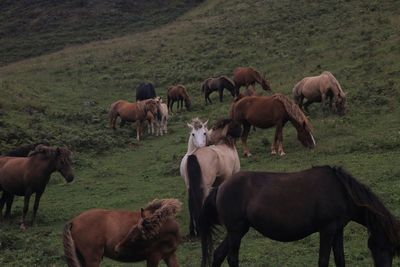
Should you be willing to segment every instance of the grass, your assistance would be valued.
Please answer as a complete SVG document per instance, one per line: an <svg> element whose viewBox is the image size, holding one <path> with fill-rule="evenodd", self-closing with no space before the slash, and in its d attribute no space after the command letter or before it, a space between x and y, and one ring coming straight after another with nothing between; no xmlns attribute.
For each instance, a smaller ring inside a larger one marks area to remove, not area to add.
<svg viewBox="0 0 400 267"><path fill-rule="evenodd" d="M240 158L243 170L294 171L321 164L342 165L362 182L367 184L379 195L394 214L399 214L400 169L397 162L400 157L399 92L400 79L399 20L396 12L400 7L396 1L375 2L353 1L312 3L304 1L253 1L249 3L237 0L228 1L212 0L202 3L165 25L159 24L143 30L137 25L129 35L124 32L117 38L68 47L58 52L8 64L0 69L0 151L6 151L20 144L46 139L52 143L71 147L75 153L76 183L65 185L59 173L54 175L43 196L38 215L38 226L21 233L17 224L22 208L22 200L18 198L13 209L13 221L0 227L0 266L64 266L61 235L64 223L84 210L96 207L119 209L138 209L154 198L177 197L184 203L184 209L178 218L185 235L188 228L187 200L182 179L179 175L179 163L186 150L188 129L185 123L193 117L209 118L211 122L227 114L231 99L227 92L223 105L218 103L216 94L212 96L214 104L206 107L200 91L201 82L209 77L223 74L230 76L236 66L252 66L266 73L274 91L289 94L294 84L305 76L316 75L325 70L332 71L348 94L349 113L344 117L321 114L318 104L311 106L310 120L314 124L317 149L308 151L297 141L294 128L288 124L284 129L285 157L269 156L269 144L275 130L258 130L250 134L249 143L253 158ZM193 99L193 111L178 113L171 117L168 135L161 137L144 136L139 145L135 140L132 126L114 132L109 128L107 112L110 104L117 99L134 100L134 90L139 82L144 80L155 82L157 94L165 97L167 86L178 83L184 83ZM252 230L241 243L240 260L243 266L311 266L316 264L318 251L318 235L313 235L303 240L287 244L271 241ZM345 231L345 253L348 266L372 266L372 259L367 248L367 234L364 228L350 222ZM182 266L197 266L200 258L200 242L185 242L179 247L178 256ZM102 266L126 266L105 259ZM44 52L58 50L49 44ZM21 49L16 58L26 57ZM62 34L63 27L55 27ZM397 258L393 265L400 266Z"/></svg>

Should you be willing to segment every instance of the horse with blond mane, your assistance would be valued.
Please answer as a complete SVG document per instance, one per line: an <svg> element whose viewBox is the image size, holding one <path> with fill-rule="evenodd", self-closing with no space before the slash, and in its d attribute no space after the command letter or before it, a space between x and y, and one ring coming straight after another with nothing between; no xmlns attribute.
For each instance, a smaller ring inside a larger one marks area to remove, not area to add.
<svg viewBox="0 0 400 267"><path fill-rule="evenodd" d="M285 155L283 148L283 140L282 129L289 120L293 125L297 131L299 141L305 146L309 148L315 148L315 141L312 132L312 128L311 124L297 105L296 105L285 96L281 94L275 94L271 96L254 96L244 97L233 103L230 110L231 118L235 121L241 123L243 126L243 133L241 138L245 156L252 156L247 145L247 139L250 131L251 125L263 129L272 128L270 127L276 126L275 137L271 147L271 154Z"/></svg>
<svg viewBox="0 0 400 267"><path fill-rule="evenodd" d="M306 77L296 84L292 90L293 94L294 101L298 104L301 109L303 108L303 100L306 99L308 100L304 103L304 109L308 114L308 106L315 102L321 102L321 109L324 108L326 99L329 99L329 108L335 110L340 116L345 115L346 111L346 94L341 87L339 83L332 73L328 71L324 71L318 76ZM332 101L334 101L334 106L332 105Z"/></svg>
<svg viewBox="0 0 400 267"><path fill-rule="evenodd" d="M140 211L133 211L94 209L86 211L69 221L64 228L63 239L64 251L68 267L91 266L95 267L99 266L104 256L117 261L126 262L132 262L147 261L147 266L154 267L158 266L160 261L164 261L168 267L177 267L179 266L175 252L181 241L180 228L178 223L175 218L181 207L181 203L175 199L164 199L160 200L156 199L149 203L148 206Z"/></svg>

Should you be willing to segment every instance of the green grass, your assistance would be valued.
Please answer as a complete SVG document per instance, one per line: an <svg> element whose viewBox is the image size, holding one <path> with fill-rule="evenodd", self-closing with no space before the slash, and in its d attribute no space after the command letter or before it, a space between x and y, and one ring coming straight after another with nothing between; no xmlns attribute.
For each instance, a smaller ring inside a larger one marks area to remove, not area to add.
<svg viewBox="0 0 400 267"><path fill-rule="evenodd" d="M370 186L395 214L400 214L400 168L397 163L400 156L400 126L399 122L400 80L399 20L396 12L400 7L396 1L375 2L353 1L311 3L307 1L254 1L247 3L237 0L227 1L211 0L200 4L167 25L158 24L145 32L138 26L129 34L118 38L66 48L58 52L10 64L0 69L0 151L6 151L20 144L46 139L57 145L67 145L75 151L76 183L65 185L60 175L54 175L42 199L38 217L38 226L21 233L17 225L22 207L22 199L17 199L11 224L0 227L0 266L63 266L61 235L63 223L84 210L96 207L119 209L138 209L154 198L175 197L184 202L184 208L178 218L185 235L188 228L187 199L182 179L179 175L179 163L186 150L188 130L185 123L193 117L209 118L212 123L222 116L227 116L231 98L227 92L223 105L218 103L216 94L212 96L214 104L206 107L200 92L201 81L209 77L224 74L230 76L236 66L252 66L266 73L274 91L289 94L294 84L305 76L316 75L325 70L332 71L348 94L348 114L344 117L321 114L318 104L312 105L310 118L314 126L317 145L316 150L307 150L297 141L294 128L289 124L284 128L285 157L273 157L268 153L274 130L258 130L249 136L249 145L254 157L241 159L242 170L294 171L321 164L342 165L362 182ZM136 86L142 80L154 81L158 95L165 96L167 85L184 83L193 99L194 111L175 114L169 124L169 134L162 137L145 136L139 144L135 141L133 127L126 127L115 132L109 129L107 112L110 104L117 99L133 100ZM315 266L318 258L318 234L300 241L287 244L271 241L252 231L243 240L240 255L242 266ZM347 266L372 266L372 259L367 248L367 234L364 228L352 223L345 228L345 251ZM178 256L182 266L197 266L200 258L200 242L185 242L179 247ZM102 266L126 266L105 259ZM53 51L58 48L49 45L44 51ZM239 142L238 148L241 156L242 150ZM397 258L394 266L400 266Z"/></svg>

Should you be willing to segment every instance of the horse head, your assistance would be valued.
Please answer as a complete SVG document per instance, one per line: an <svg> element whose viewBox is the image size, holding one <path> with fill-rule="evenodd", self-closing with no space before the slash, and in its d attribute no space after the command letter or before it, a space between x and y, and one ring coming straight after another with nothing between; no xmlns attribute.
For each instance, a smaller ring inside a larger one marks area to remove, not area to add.
<svg viewBox="0 0 400 267"><path fill-rule="evenodd" d="M299 141L306 147L311 149L315 148L316 144L315 140L312 134L312 131L311 126L307 121L303 121L297 128L297 136Z"/></svg>
<svg viewBox="0 0 400 267"><path fill-rule="evenodd" d="M208 131L207 127L208 119L207 121L203 123L199 118L193 118L191 124L187 123L187 126L191 129L190 136L191 141L194 146L194 147L198 148L206 146L208 137Z"/></svg>
<svg viewBox="0 0 400 267"><path fill-rule="evenodd" d="M185 96L184 102L185 100L185 106L188 111L191 111L191 100L189 96L187 96L189 95Z"/></svg>
<svg viewBox="0 0 400 267"><path fill-rule="evenodd" d="M150 112L155 116L157 116L159 108L159 104L156 100L152 99L148 99L150 100L146 100L144 104L144 113Z"/></svg>
<svg viewBox="0 0 400 267"><path fill-rule="evenodd" d="M346 94L341 92L340 93L339 92L335 98L335 106L334 106L337 113L341 116L345 115L346 111Z"/></svg>
<svg viewBox="0 0 400 267"><path fill-rule="evenodd" d="M271 86L270 88L270 83L266 78L265 74L264 74L261 80L261 84L262 88L266 91L272 91Z"/></svg>
<svg viewBox="0 0 400 267"><path fill-rule="evenodd" d="M221 119L215 124L210 132L209 137L210 143L213 144L217 144L221 142L222 141L229 144L233 143L233 141L241 136L242 130L241 125L231 119Z"/></svg>
<svg viewBox="0 0 400 267"><path fill-rule="evenodd" d="M31 157L36 155L40 155L45 158L53 160L55 170L59 171L68 183L74 181L74 176L72 168L71 151L66 148L56 148L43 145L38 145L34 150L30 152L28 156Z"/></svg>

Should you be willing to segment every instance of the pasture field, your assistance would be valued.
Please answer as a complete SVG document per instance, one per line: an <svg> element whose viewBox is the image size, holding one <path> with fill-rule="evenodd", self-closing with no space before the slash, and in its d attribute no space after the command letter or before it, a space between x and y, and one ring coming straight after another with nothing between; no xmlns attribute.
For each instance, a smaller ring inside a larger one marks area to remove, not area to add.
<svg viewBox="0 0 400 267"><path fill-rule="evenodd" d="M139 209L155 198L176 197L184 203L183 210L178 217L184 236L188 231L187 195L179 171L180 158L186 153L188 133L186 122L197 116L203 119L210 119L211 124L227 114L232 98L226 90L224 102L220 104L216 93L211 95L214 104L206 106L200 90L202 81L209 77L221 75L231 75L236 66L252 66L266 73L273 91L291 95L292 86L303 77L317 75L324 70L331 70L348 94L348 114L343 117L321 113L318 103L311 106L310 119L315 129L316 149L308 150L297 141L295 129L288 123L284 130L285 156L279 157L268 154L275 129L251 131L248 143L253 157L243 158L240 141L238 147L243 170L295 171L317 165L341 165L362 182L370 186L395 215L400 215L400 45L400 22L398 14L400 1L322 1L318 2L279 0L263 1L211 0L202 2L174 20L168 19L154 27L141 29L140 23L131 33L113 28L120 37L68 47L56 52L11 63L0 68L0 151L5 152L18 145L45 139L56 145L65 145L74 150L75 182L67 185L59 174L54 174L40 203L36 226L21 231L18 225L23 203L21 197L15 201L11 223L0 225L0 266L64 266L61 234L64 223L84 210L97 207L115 209ZM159 137L145 135L140 143L136 143L134 130L130 125L114 132L110 129L107 112L111 103L119 99L133 100L138 83L145 80L155 82L157 93L165 98L167 86L181 82L187 87L192 98L193 112L174 113L169 123L167 136ZM251 230L242 241L240 256L241 266L313 266L317 265L319 244L317 233L298 242L280 243L265 238ZM351 222L345 229L344 243L347 266L372 266L373 262L367 247L367 233L365 228ZM177 249L181 266L199 266L200 256L200 241L186 241ZM146 264L124 264L104 259L102 266L143 266ZM27 57L23 52L17 52L16 58ZM396 258L393 266L400 266L400 260ZM258 85L257 92L266 94ZM47 51L56 50L49 46Z"/></svg>

